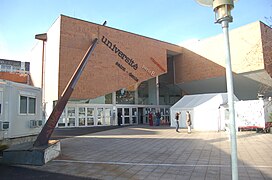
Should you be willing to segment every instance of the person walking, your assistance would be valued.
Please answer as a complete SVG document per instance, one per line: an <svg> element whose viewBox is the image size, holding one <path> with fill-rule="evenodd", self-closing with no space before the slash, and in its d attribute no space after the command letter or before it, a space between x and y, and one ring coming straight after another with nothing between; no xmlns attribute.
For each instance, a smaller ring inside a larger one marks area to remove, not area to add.
<svg viewBox="0 0 272 180"><path fill-rule="evenodd" d="M179 117L181 113L179 112L177 112L175 116L176 124L176 132L179 132Z"/></svg>
<svg viewBox="0 0 272 180"><path fill-rule="evenodd" d="M152 126L153 126L153 116L152 112L149 112L148 117L149 121L149 125Z"/></svg>
<svg viewBox="0 0 272 180"><path fill-rule="evenodd" d="M157 111L156 116L156 126L159 126L160 124L161 115L159 111Z"/></svg>
<svg viewBox="0 0 272 180"><path fill-rule="evenodd" d="M192 124L191 120L191 116L188 110L186 113L186 123L188 130L188 134L192 133L191 132L191 124Z"/></svg>

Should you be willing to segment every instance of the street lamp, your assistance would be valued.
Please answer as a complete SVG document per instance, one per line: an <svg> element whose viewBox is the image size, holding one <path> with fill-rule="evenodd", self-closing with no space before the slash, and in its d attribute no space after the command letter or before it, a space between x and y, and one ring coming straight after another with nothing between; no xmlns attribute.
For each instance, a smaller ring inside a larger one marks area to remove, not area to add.
<svg viewBox="0 0 272 180"><path fill-rule="evenodd" d="M39 34L35 35L35 39L40 40L43 42L42 53L42 66L41 81L42 97L43 114L43 119L46 119L45 114L46 107L45 100L45 54L44 56L45 52L45 43L47 40L47 33L42 33L44 34Z"/></svg>
<svg viewBox="0 0 272 180"><path fill-rule="evenodd" d="M233 80L231 62L229 39L229 37L228 24L233 21L233 19L231 15L231 11L234 7L234 1L232 0L195 0L200 4L206 6L213 7L213 9L215 13L215 23L220 23L222 27L223 32L225 41L226 55L226 70L227 92L228 96L229 116L230 123L231 153L231 158L232 178L234 180L238 180L237 154L236 128L235 127L235 119L233 87Z"/></svg>

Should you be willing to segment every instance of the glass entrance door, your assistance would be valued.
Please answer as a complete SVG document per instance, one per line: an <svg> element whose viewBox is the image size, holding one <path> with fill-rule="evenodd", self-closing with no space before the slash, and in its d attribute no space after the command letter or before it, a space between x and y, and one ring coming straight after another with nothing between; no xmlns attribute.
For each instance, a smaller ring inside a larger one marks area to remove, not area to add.
<svg viewBox="0 0 272 180"><path fill-rule="evenodd" d="M126 125L130 124L130 108L123 108L124 114L123 113L124 119L124 124Z"/></svg>
<svg viewBox="0 0 272 180"><path fill-rule="evenodd" d="M97 121L97 125L111 125L112 113L112 108L98 107L97 108L97 117L96 115Z"/></svg>
<svg viewBox="0 0 272 180"><path fill-rule="evenodd" d="M138 124L138 108L134 107L136 108L131 108L132 112L132 124Z"/></svg>
<svg viewBox="0 0 272 180"><path fill-rule="evenodd" d="M120 117L121 123L122 125L137 124L138 124L138 108L134 107L119 107L118 109L117 107L117 112L121 114L121 119Z"/></svg>

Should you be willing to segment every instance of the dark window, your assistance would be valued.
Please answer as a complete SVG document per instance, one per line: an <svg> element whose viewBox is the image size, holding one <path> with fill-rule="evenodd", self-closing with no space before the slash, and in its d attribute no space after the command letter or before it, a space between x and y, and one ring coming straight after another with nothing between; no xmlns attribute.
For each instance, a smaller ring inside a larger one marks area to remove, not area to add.
<svg viewBox="0 0 272 180"><path fill-rule="evenodd" d="M25 96L20 96L20 114L27 114L27 97Z"/></svg>
<svg viewBox="0 0 272 180"><path fill-rule="evenodd" d="M29 104L28 113L33 114L37 113L36 112L36 98L29 97Z"/></svg>
<svg viewBox="0 0 272 180"><path fill-rule="evenodd" d="M24 96L20 96L20 114L35 114L36 112L36 98Z"/></svg>

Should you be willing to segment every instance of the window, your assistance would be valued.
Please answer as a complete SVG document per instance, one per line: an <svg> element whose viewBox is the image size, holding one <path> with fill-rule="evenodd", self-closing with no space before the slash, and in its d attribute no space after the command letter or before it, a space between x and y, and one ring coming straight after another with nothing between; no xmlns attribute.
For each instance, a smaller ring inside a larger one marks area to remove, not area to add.
<svg viewBox="0 0 272 180"><path fill-rule="evenodd" d="M20 99L20 114L35 114L36 112L36 98L32 97L22 96L21 94Z"/></svg>
<svg viewBox="0 0 272 180"><path fill-rule="evenodd" d="M36 107L35 109L36 105L36 98L29 98L29 109L28 113L33 114L37 113L36 112Z"/></svg>
<svg viewBox="0 0 272 180"><path fill-rule="evenodd" d="M20 114L27 114L27 97L25 96L20 96Z"/></svg>

